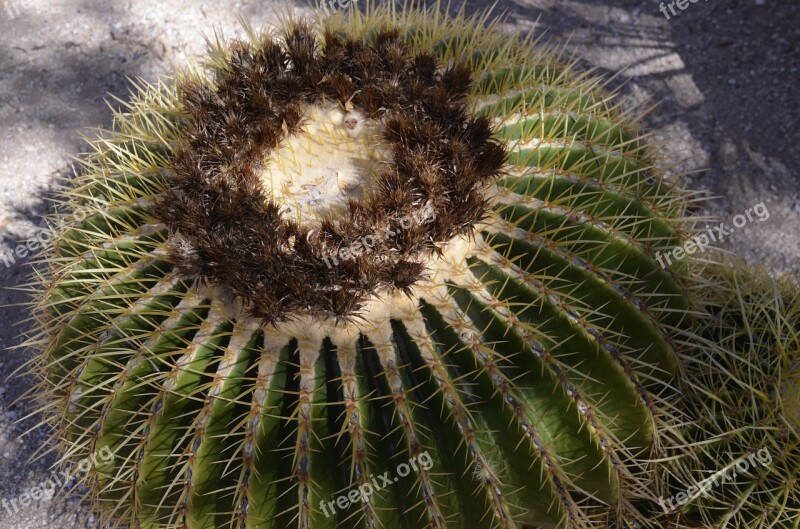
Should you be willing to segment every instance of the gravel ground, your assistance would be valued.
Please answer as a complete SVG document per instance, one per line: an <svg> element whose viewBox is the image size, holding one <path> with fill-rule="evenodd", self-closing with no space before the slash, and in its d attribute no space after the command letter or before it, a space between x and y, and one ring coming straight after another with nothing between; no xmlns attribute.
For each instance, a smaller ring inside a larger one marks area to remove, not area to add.
<svg viewBox="0 0 800 529"><path fill-rule="evenodd" d="M608 77L623 72L615 80L632 102L658 105L645 122L664 143L662 157L673 174L687 172L688 186L717 198L704 204L702 212L732 224L733 216L763 202L770 218L746 224L725 240L724 247L752 262L761 262L777 272L800 273L800 123L800 103L797 96L800 60L800 4L792 0L717 0L689 4L686 10L666 19L655 0L616 0L612 2L581 0L501 0L497 9L507 11L507 31L544 31L555 43L565 43L589 67ZM129 88L128 76L152 80L203 51L202 33L221 27L227 35L242 34L236 16L242 15L258 26L276 20L275 12L302 11L304 4L250 1L226 2L218 0L161 2L153 0L111 2L96 0L0 0L0 255L5 255L43 225L40 215L48 209L44 199L58 176L70 173L70 158L82 152L81 135L92 135L91 128L111 126L111 112L103 101L111 94L124 99ZM13 305L25 299L22 293L4 288L0 293L0 500L12 500L47 479L53 457L30 461L49 445L27 406L14 401L32 384L28 377L7 378L28 358L28 353L13 348L26 325L24 311ZM93 519L71 501L74 496L60 490L52 500L35 501L16 512L11 503L0 503L0 528L94 528ZM13 288L23 283L28 272L25 256L0 262L0 285ZM488 2L470 2L470 10L479 9Z"/></svg>

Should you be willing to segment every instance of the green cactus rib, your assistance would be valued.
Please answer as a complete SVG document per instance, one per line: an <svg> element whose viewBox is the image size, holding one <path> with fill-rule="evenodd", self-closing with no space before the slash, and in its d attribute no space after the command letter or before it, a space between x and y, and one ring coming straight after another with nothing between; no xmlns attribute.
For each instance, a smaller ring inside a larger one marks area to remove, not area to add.
<svg viewBox="0 0 800 529"><path fill-rule="evenodd" d="M266 325L238 313L238 302L219 289L178 274L166 250L171 227L160 224L150 209L168 184L170 160L182 138L182 101L172 84L137 83L137 93L114 118L118 131L91 144L94 151L82 161L84 171L64 194L63 226L43 259L34 309L42 332L29 343L40 349L38 393L47 394L46 410L67 460L108 449L114 461L96 465L84 479L101 519L115 527L215 529L452 528L600 528L624 519L648 525L642 502L656 502L659 483L654 461L682 442L675 378L688 341L682 329L692 310L692 284L682 263L664 271L653 256L681 244L687 236L686 195L663 180L631 115L612 102L600 82L579 73L526 39L504 35L484 18L449 17L436 10L372 8L323 21L321 29L370 39L381 26L397 27L410 51L433 51L442 64L466 59L475 77L471 98L474 113L487 116L509 152L503 176L488 190L490 209L456 258L443 256L452 274L428 281L414 297L390 294L381 309L341 324L303 319ZM212 45L208 69L222 68L231 57L226 44ZM265 40L253 31L253 48Z"/></svg>

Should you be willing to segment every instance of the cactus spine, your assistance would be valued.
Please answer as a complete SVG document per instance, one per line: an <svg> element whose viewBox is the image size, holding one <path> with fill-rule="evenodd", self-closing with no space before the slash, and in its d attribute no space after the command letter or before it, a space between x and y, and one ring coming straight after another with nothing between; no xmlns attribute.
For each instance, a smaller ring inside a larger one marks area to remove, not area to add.
<svg viewBox="0 0 800 529"><path fill-rule="evenodd" d="M707 307L710 317L699 321L698 332L708 343L687 358L686 380L688 384L691 427L684 432L690 445L668 465L671 473L671 496L660 501L664 512L668 511L666 527L700 527L756 529L769 528L784 529L797 528L800 521L800 336L800 292L795 282L788 279L773 279L764 272L740 265L730 266L714 265L701 272L717 287Z"/></svg>

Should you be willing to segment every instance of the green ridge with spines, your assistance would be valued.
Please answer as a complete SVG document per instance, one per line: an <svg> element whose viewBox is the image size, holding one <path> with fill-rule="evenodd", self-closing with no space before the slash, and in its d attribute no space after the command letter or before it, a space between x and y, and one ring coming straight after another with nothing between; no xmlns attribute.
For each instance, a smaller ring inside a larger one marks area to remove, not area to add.
<svg viewBox="0 0 800 529"><path fill-rule="evenodd" d="M109 236L117 236L128 233L146 223L149 216L146 208L140 207L121 207L91 215L86 218L74 227L66 231L60 238L58 243L59 255L69 257L75 257L84 252L94 250L96 241L102 241L107 240ZM140 243L149 242L145 238Z"/></svg>
<svg viewBox="0 0 800 529"><path fill-rule="evenodd" d="M451 286L451 293L461 309L481 331L483 344L494 352L491 359L516 386L513 396L521 401L529 415L525 418L532 423L538 418L542 418L535 426L539 436L548 447L566 475L570 476L578 489L586 491L610 504L614 502L618 492L618 485L614 478L613 469L603 455L598 442L592 437L573 400L566 394L566 390L548 370L514 329L503 323L494 312L463 289ZM481 401L488 402L498 397L487 390L494 387L484 379L488 375L477 365L471 366L467 363L470 356L463 348L457 356L462 370L479 372L481 380L475 380L484 392ZM518 440L503 432L507 435L496 435L498 444L507 436L514 444ZM497 410L486 410L481 416L493 418ZM507 461L516 461L518 456L508 453ZM517 480L517 486L525 486L524 481ZM497 431L499 424L495 424L493 430Z"/></svg>
<svg viewBox="0 0 800 529"><path fill-rule="evenodd" d="M333 462L330 476L324 476L324 487L321 487L317 494L326 503L334 501L334 511L330 513L330 506L327 506L333 524L338 524L342 527L347 527L340 518L336 510L335 502L340 492L350 484L349 477L349 467L346 463L346 456L349 452L348 443L349 436L345 422L346 414L344 387L341 370L338 360L338 351L329 338L324 341L320 360L325 360L326 404L324 413L328 422L327 427L330 433L328 438L317 438L317 442L324 446L323 450L326 456L332 456Z"/></svg>
<svg viewBox="0 0 800 529"><path fill-rule="evenodd" d="M264 447L267 451L272 452L276 467L275 472L276 476L274 484L277 488L273 514L274 522L279 527L291 527L293 520L297 521L298 493L298 484L293 474L294 460L296 450L298 429L295 422L300 384L300 354L299 344L293 340L293 348L286 362L287 370L285 384L281 389L284 395L281 404L278 423L279 437L277 444Z"/></svg>
<svg viewBox="0 0 800 529"><path fill-rule="evenodd" d="M631 225L632 237L655 237L663 244L668 246L680 244L681 239L675 227L656 215L646 204L632 202L630 198L613 191L601 188L587 182L572 182L562 178L545 176L530 175L523 177L508 177L501 181L500 185L518 194L549 201L560 203L560 197L569 197L573 200L570 206L585 210L593 217L607 216L617 218L624 215ZM645 229L648 233L638 234ZM616 226L625 226L623 223Z"/></svg>
<svg viewBox="0 0 800 529"><path fill-rule="evenodd" d="M142 339L150 336L160 323L168 317L168 311L174 309L180 301L180 295L186 292L189 286L181 285L166 294L155 297L140 309L121 321L115 323L107 338L93 356L85 358L86 365L81 371L76 384L77 388L81 390L81 400L74 404L80 411L74 412L71 429L77 437L89 432L101 418L102 409L96 409L97 403L106 399L113 391L113 382L117 382L119 374L117 367L126 364L129 359L139 353L143 343Z"/></svg>
<svg viewBox="0 0 800 529"><path fill-rule="evenodd" d="M123 173L115 174L111 173L104 180L97 182L89 182L82 190L92 201L87 200L85 205L91 207L93 202L105 203L113 207L130 207L140 200L149 199L166 185L168 185L168 180L162 176L154 173L144 175L133 173ZM147 167L142 169L147 172Z"/></svg>
<svg viewBox="0 0 800 529"><path fill-rule="evenodd" d="M336 431L331 427L335 424L330 415L334 406L328 403L334 400L328 393L330 385L329 360L325 354L330 352L330 344L323 344L323 348L317 360L315 387L312 404L312 426L310 468L312 474L316 476L309 497L309 503L316 508L320 501L328 502L335 497L335 479L336 467L340 463L336 458L335 441ZM317 529L337 529L337 517L331 512L328 517L320 510L312 512L312 528Z"/></svg>
<svg viewBox="0 0 800 529"><path fill-rule="evenodd" d="M414 404L411 409L413 418L422 418L428 421L430 414L430 410L421 391L420 387L431 383L432 373L428 372L424 362L415 343L411 339L402 321L398 320L392 320L392 339L397 355L401 376L409 398ZM437 502L452 512L458 512L457 499L451 486L447 488L447 482L444 476L445 469L441 463L442 458L438 443L434 444L429 442L425 447L433 461L433 465L429 472L433 475L441 476L440 480L435 480L433 484L440 483L442 488L438 491ZM418 503L420 514L430 515L424 506L424 497L420 487L413 489L411 498ZM403 439L398 455L402 454L404 458L395 458L398 462L408 460L408 450ZM410 485L409 481L399 480L403 486ZM430 431L429 437L434 434Z"/></svg>
<svg viewBox="0 0 800 529"><path fill-rule="evenodd" d="M634 446L649 446L653 434L647 412L629 381L616 364L608 362L607 352L585 332L577 332L564 312L560 311L547 299L537 296L517 280L476 259L471 259L469 263L475 275L483 282L487 290L501 300L508 297L507 285L515 285L513 301L524 307L517 311L516 317L527 324L536 327L546 350L559 361L570 367L573 374L582 376L574 382L585 396L599 400L613 388L616 394L614 400L597 402L598 407L605 417L614 418L605 426L615 434L616 439L628 439L627 444ZM579 358L574 358L576 350L585 353ZM621 388L626 388L625 397L621 393ZM639 439L631 444L631 439Z"/></svg>
<svg viewBox="0 0 800 529"><path fill-rule="evenodd" d="M662 269L655 259L644 253L630 242L611 235L598 227L573 221L566 215L544 209L533 210L522 206L499 206L497 210L501 217L534 234L544 234L556 244L567 246L572 253L581 257L604 270L607 274L639 295L644 303L652 309L669 309L663 316L666 322L677 327L689 306L681 286L669 271Z"/></svg>
<svg viewBox="0 0 800 529"><path fill-rule="evenodd" d="M459 428L453 415L447 413L448 407L447 401L435 387L432 373L427 376L419 376L419 389L425 388L426 399L417 393L416 400L421 401L425 400L425 406L416 407L417 421L430 431L430 436L439 448L439 462L447 476L437 491L440 505L453 510L443 513L446 519L453 518L456 527L475 529L491 528L491 521L483 514L491 511L487 508L489 504L485 489L471 479L472 465L464 462L469 460L469 453L461 436L457 434ZM423 303L421 311L425 319L426 327L435 335L437 331L435 310ZM409 348L411 364L410 368L424 373L425 365L415 348ZM473 425L473 434L484 441L489 437ZM437 348L446 365L449 351ZM441 501L452 497L451 501Z"/></svg>
<svg viewBox="0 0 800 529"><path fill-rule="evenodd" d="M156 266L172 266L165 262L156 259L143 248L145 244L133 242L125 242L114 246L122 251L116 253L111 249L102 250L93 254L84 267L69 271L61 275L62 283L52 289L49 294L50 304L48 308L49 316L60 323L73 319L85 309L81 304L97 299L109 289L105 286L125 282L128 278L142 276L142 266L149 270ZM170 269L165 269L161 275L162 279ZM151 264L144 263L145 258L151 260ZM117 281L118 276L122 277L122 281Z"/></svg>
<svg viewBox="0 0 800 529"><path fill-rule="evenodd" d="M524 142L531 138L538 137L546 139L566 135L586 143L613 148L623 156L640 151L641 147L633 140L629 134L625 134L619 127L615 127L607 121L589 118L584 116L574 118L567 114L559 114L553 115L542 106L540 113L535 113L516 123L504 126L495 133L495 137L509 142L513 145L515 141ZM537 112L535 108L530 110Z"/></svg>
<svg viewBox="0 0 800 529"><path fill-rule="evenodd" d="M162 334L148 350L141 352L141 361L134 366L123 385L115 394L105 420L100 429L97 442L98 451L106 447L115 455L115 462L130 462L138 457L139 442L134 437L142 434L143 421L135 421L141 415L148 417L159 393L159 375L167 372L169 358L178 354L183 344L191 340L206 315L208 309L200 305L182 313L173 326ZM130 476L131 481L127 483L123 480L123 490L108 487L121 481L121 469L112 476L101 476L100 500L112 504L121 501L130 490L133 484L133 475ZM145 392L142 388L149 388L153 393ZM129 468L128 472L132 474L134 470Z"/></svg>
<svg viewBox="0 0 800 529"><path fill-rule="evenodd" d="M495 250L513 261L523 270L535 270L543 287L553 291L563 292L567 287L571 288L568 294L571 302L570 309L582 316L597 329L606 329L604 336L625 350L622 352L640 359L642 372L666 382L673 378L678 368L677 358L667 342L662 331L654 326L634 304L628 301L615 289L598 277L549 252L547 247L536 247L524 241L510 238L502 234L494 234L489 240ZM596 310L601 307L608 311L601 313Z"/></svg>
<svg viewBox="0 0 800 529"><path fill-rule="evenodd" d="M247 370L254 362L256 341L260 336L258 332L253 332L247 343L235 353L235 358L226 375L220 383L221 387L210 406L204 430L198 446L192 447L194 461L191 465L192 479L192 491L187 501L188 525L191 529L214 529L221 526L221 513L233 512L233 503L227 499L235 492L236 477L227 466L230 460L224 456L236 448L230 444L236 439L232 434L235 425L244 414L243 403L238 401L248 383L244 376Z"/></svg>
<svg viewBox="0 0 800 529"><path fill-rule="evenodd" d="M230 435L225 436L226 447L232 446L233 450L226 463L226 472L233 474L231 478L237 483L232 489L232 511L238 519L243 519L247 508L248 483L251 472L252 457L248 455L246 447L252 430L254 418L258 419L255 410L256 391L259 381L258 372L261 358L264 353L264 332L260 328L255 330L247 329L252 333L245 348L251 356L250 360L242 377L243 381L242 390L236 398L236 405L240 408L240 412L232 422L234 428ZM237 320L237 326L242 323Z"/></svg>
<svg viewBox="0 0 800 529"><path fill-rule="evenodd" d="M362 442L367 447L372 425L379 414L378 408L381 404L372 400L374 380L368 380L367 370L364 364L366 360L356 344L355 355L355 367L356 379L354 384L352 397L355 402L355 407L352 412L356 417L360 431L358 445L349 430L343 439L341 468L342 472L331 500L337 500L341 496L347 497L349 491L358 486L358 478L354 475L359 471L356 466L361 466L362 462L357 460L358 455L369 456L368 452L360 454ZM348 496L346 509L336 505L336 515L340 526L345 529L361 529L366 527L360 505L355 506L350 505ZM371 465L374 461L367 459L367 472L371 471Z"/></svg>
<svg viewBox="0 0 800 529"><path fill-rule="evenodd" d="M407 397L411 405L411 418L416 436L416 443L427 450L434 462L434 466L429 472L438 472L440 479L431 479L429 484L434 495L433 501L437 509L445 520L452 520L460 511L462 507L459 492L447 475L448 468L444 460L451 455L442 447L446 440L442 431L435 428L435 413L443 409L443 404L437 407L425 401L426 396L432 394L422 390L436 384L433 379L413 342L409 340L404 328L394 324L392 337L401 367L400 372ZM433 512L427 505L421 481L417 481L417 488L414 498L423 510L425 518L430 524L433 519ZM410 439L402 427L398 427L398 434L402 439L402 446L399 453L403 456L396 460L396 465L410 460ZM399 483L413 478L410 474L407 478L399 478ZM456 521L457 527L461 527L463 522Z"/></svg>
<svg viewBox="0 0 800 529"><path fill-rule="evenodd" d="M518 112L536 110L534 111L567 110L577 112L588 112L595 107L596 103L590 98L567 90L542 86L534 90L503 97L498 101L481 105L476 114L498 119ZM514 125L510 125L499 130L496 134L502 137L505 131ZM494 82L494 76L487 76L487 84ZM532 118L519 122L520 126ZM520 139L519 135L508 139ZM480 82L476 90L481 91ZM498 85L503 81L498 81L494 83Z"/></svg>
<svg viewBox="0 0 800 529"><path fill-rule="evenodd" d="M548 68L538 66L528 67L514 66L501 68L482 77L476 81L473 91L478 94L496 94L501 96L510 90L506 87L513 86L524 86L529 83L534 83L543 81L552 82L552 77Z"/></svg>
<svg viewBox="0 0 800 529"><path fill-rule="evenodd" d="M525 516L524 520L546 528L550 522L549 507L554 504L562 506L559 492L553 479L541 478L549 473L544 459L533 457L536 469L523 469L517 465L522 457L516 453L527 438L519 432L514 437L509 430L513 426L520 426L509 413L508 404L493 388L487 388L486 374L469 365L468 355L465 351L465 344L458 339L455 330L437 317L434 311L429 309L428 319L442 345L450 351L447 357L457 365L460 373L474 373L468 380L470 391L475 393L476 406L481 411L475 415L480 422L478 428L496 431L503 422L507 422L502 436L496 434L486 438L485 445L492 446L493 441L502 453L509 467L504 476L509 490L520 488L528 489L524 498L531 509ZM539 419L534 427L537 432L537 441L542 442L539 447L534 440L532 455L544 448L547 443L542 437L550 437L543 427L546 415L538 415ZM580 437L587 437L579 434L558 447L567 452L571 452L570 445L582 443ZM585 485L597 479L596 474L576 486ZM554 459L551 451L547 458ZM548 452L554 448L550 443ZM538 503L538 509L531 508ZM537 493L545 498L537 497ZM592 469L585 469L592 473Z"/></svg>
<svg viewBox="0 0 800 529"><path fill-rule="evenodd" d="M284 528L278 524L276 504L278 480L277 467L279 455L274 449L281 441L281 413L285 396L284 391L289 376L288 361L296 349L296 340L291 340L279 351L267 351L267 354L279 355L279 362L271 375L266 400L260 412L253 452L253 471L249 477L248 490L248 509L245 521L249 527L260 527L273 529Z"/></svg>
<svg viewBox="0 0 800 529"><path fill-rule="evenodd" d="M152 411L154 418L147 444L148 448L141 463L139 478L136 483L140 517L145 524L160 524L175 519L178 509L172 507L182 492L182 486L175 486L178 480L177 469L182 452L186 449L189 439L186 432L196 413L202 406L202 401L195 396L212 375L209 370L215 365L219 349L224 348L232 325L228 320L220 324L216 324L208 339L197 346L186 365L179 364L187 352L186 347L173 368L174 374L163 382L169 384L174 381L174 385L168 392L162 387L163 394Z"/></svg>
<svg viewBox="0 0 800 529"><path fill-rule="evenodd" d="M354 445L355 439L349 433L343 446L342 460L344 464L345 476L334 496L347 496L349 504L345 509L337 508L339 523L344 527L365 528L370 526L365 510L365 505L363 501L350 502L349 494L360 487L359 473L364 472L364 480L369 481L369 475L375 476L387 471L393 476L387 461L380 461L375 454L369 452L370 446L375 451L378 444L384 442L381 430L383 416L382 408L388 401L381 378L380 362L372 345L362 339L356 346L355 371L357 375L355 387L357 406L354 412L359 414L358 419L361 439L358 446ZM368 497L369 507L376 524L382 523L380 505L386 501L386 494L379 493ZM366 450L363 461L359 460L362 442Z"/></svg>
<svg viewBox="0 0 800 529"><path fill-rule="evenodd" d="M533 148L518 148L509 152L508 163L512 165L542 168L550 168L554 167L565 172L575 171L583 174L588 178L595 178L601 181L612 181L616 179L627 177L633 180L642 177L642 171L647 167L641 167L636 160L629 157L621 156L612 152L597 152L592 148L577 143L574 138L567 136L568 141L564 146L547 144Z"/></svg>
<svg viewBox="0 0 800 529"><path fill-rule="evenodd" d="M362 386L363 404L367 420L363 425L366 431L364 442L376 452L368 462L369 468L369 476L381 476L387 473L390 480L399 479L393 484L393 489L382 488L370 497L370 501L381 523L386 524L391 523L398 524L404 516L396 510L396 491L401 490L406 481L413 481L413 475L398 477L395 471L397 465L410 459L410 454L407 447L408 439L399 416L401 411L394 407L387 374L380 364L378 355L372 344L366 342L359 350L357 365L364 374L360 379ZM395 447L394 455L399 457L393 460L388 457L380 457L381 452L385 455L391 453L388 446L391 441L387 438L391 431L389 424L395 428L397 435L394 441L398 443ZM403 383L403 390L409 404L414 404L413 399L405 390L409 385ZM366 527L362 522L358 527ZM355 482L351 487L357 487ZM378 478L379 486L382 481ZM350 511L355 509L351 506Z"/></svg>
<svg viewBox="0 0 800 529"><path fill-rule="evenodd" d="M397 465L410 459L406 436L401 419L388 399L378 407L377 403L372 407L379 413L376 426L381 435L381 443L376 446L377 456L373 464L376 466L376 476L388 473L389 480L393 480ZM390 496L382 490L387 503L392 500L394 504L391 521L396 520L397 526L406 529L413 529L419 525L415 522L426 518L427 512L424 506L424 498L413 478L409 476L392 483L393 488ZM422 405L414 399L414 385L409 379L405 362L400 362L398 368L412 420L417 407ZM399 348L396 325L393 324L392 343L398 354L397 358L402 358ZM428 443L422 453L428 452L433 462L437 459L437 450ZM383 394L389 394L387 383ZM429 472L436 470L432 467Z"/></svg>
<svg viewBox="0 0 800 529"><path fill-rule="evenodd" d="M99 343L99 338L118 314L122 313L129 304L129 300L142 295L152 288L153 284L157 283L164 277L159 272L159 266L170 266L166 263L160 262L133 274L128 277L94 293L92 302L80 308L76 315L65 324L54 337L54 345L48 359L48 366L52 377L66 376L81 363L81 359L89 353L88 347Z"/></svg>

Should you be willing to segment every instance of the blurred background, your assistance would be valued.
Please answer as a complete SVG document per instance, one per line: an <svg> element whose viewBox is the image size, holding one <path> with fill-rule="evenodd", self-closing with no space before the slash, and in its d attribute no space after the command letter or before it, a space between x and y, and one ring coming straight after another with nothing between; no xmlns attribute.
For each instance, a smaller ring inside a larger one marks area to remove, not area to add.
<svg viewBox="0 0 800 529"><path fill-rule="evenodd" d="M582 66L612 80L629 104L657 105L644 122L663 145L658 151L671 176L685 174L685 185L710 197L697 210L731 226L733 217L763 202L770 218L757 217L727 237L721 246L752 263L761 263L777 273L800 274L800 3L796 0L718 0L689 2L685 10L654 0L498 0L494 12L505 15L504 31L540 34L579 57ZM92 129L111 127L113 96L126 99L132 76L152 81L203 53L203 36L221 28L228 37L243 35L237 17L242 15L257 27L272 23L280 12L308 13L309 0L278 2L259 0L155 1L151 0L0 0L0 287L0 391L0 529L95 528L94 520L65 492L16 510L7 502L47 479L53 456L30 462L33 455L47 448L46 435L24 404L14 402L31 384L29 377L8 378L30 355L14 347L27 324L25 310L15 304L25 301L25 294L13 289L26 281L29 257L13 251L44 226L41 216L50 209L47 200L58 177L71 175L71 159L83 151L82 136L96 134ZM468 1L468 13L487 9L492 0Z"/></svg>

